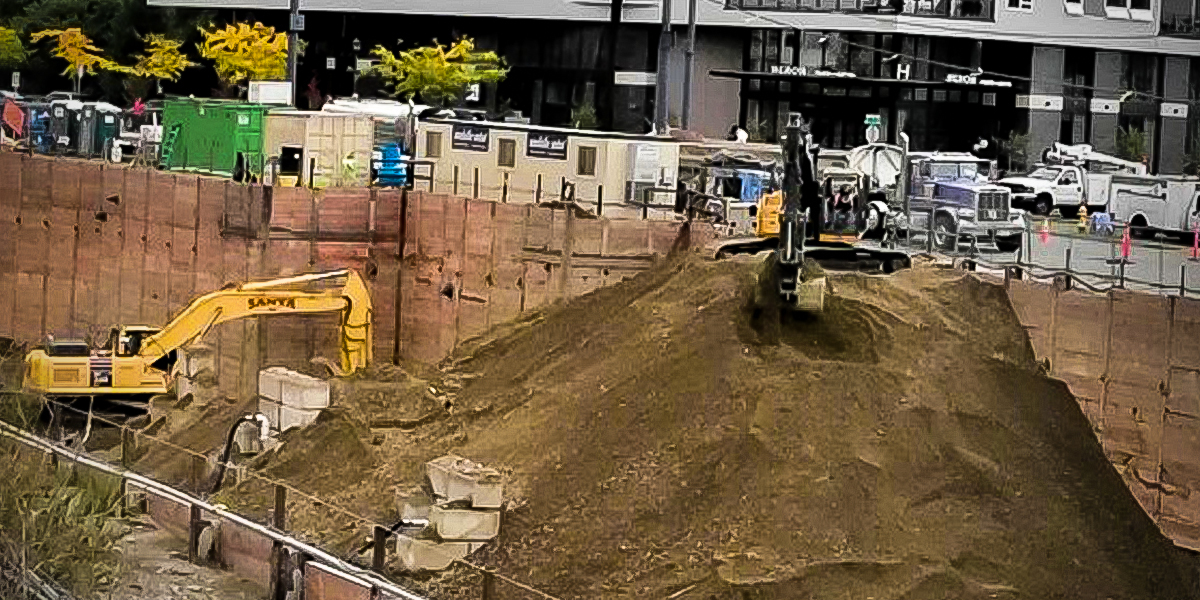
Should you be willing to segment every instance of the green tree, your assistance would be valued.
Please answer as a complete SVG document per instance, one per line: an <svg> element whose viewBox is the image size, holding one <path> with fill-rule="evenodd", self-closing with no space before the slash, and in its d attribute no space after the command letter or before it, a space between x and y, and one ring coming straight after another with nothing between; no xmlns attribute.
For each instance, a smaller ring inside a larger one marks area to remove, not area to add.
<svg viewBox="0 0 1200 600"><path fill-rule="evenodd" d="M408 99L416 97L429 105L446 107L461 99L470 85L502 81L508 72L503 60L492 51L476 52L474 42L465 36L448 48L434 40L434 45L401 52L394 54L382 46L378 46L371 52L380 58L380 63L371 69L393 87L395 95Z"/></svg>
<svg viewBox="0 0 1200 600"><path fill-rule="evenodd" d="M101 50L92 43L94 42L77 27L64 30L45 30L34 33L31 37L31 42L36 42L44 38L55 38L55 44L53 55L68 62L68 68L62 73L74 79L76 93L80 92L81 79L84 74L94 75L98 69L106 70L121 71L121 67L111 60L100 55Z"/></svg>
<svg viewBox="0 0 1200 600"><path fill-rule="evenodd" d="M61 30L78 28L86 32L111 60L123 64L132 64L138 60L137 55L145 50L144 37L152 32L186 43L194 42L198 38L197 27L213 18L214 12L154 7L148 7L146 0L0 0L0 23L6 23L23 36L45 29ZM52 71L54 59L46 52L29 52L24 66L23 89L49 91L59 88ZM112 102L122 102L129 77L120 71L101 71L87 80L99 85L101 98Z"/></svg>
<svg viewBox="0 0 1200 600"><path fill-rule="evenodd" d="M25 61L27 53L16 30L2 27L0 27L0 68L11 69L18 69Z"/></svg>
<svg viewBox="0 0 1200 600"><path fill-rule="evenodd" d="M1009 172L1018 173L1023 172L1029 168L1029 148L1030 138L1027 134L1023 134L1013 131L1008 138L999 140L999 155L1005 158L1004 163Z"/></svg>
<svg viewBox="0 0 1200 600"><path fill-rule="evenodd" d="M1118 127L1116 134L1116 151L1118 156L1123 159L1137 162L1141 162L1148 155L1145 132L1131 126L1126 128Z"/></svg>
<svg viewBox="0 0 1200 600"><path fill-rule="evenodd" d="M594 107L590 101L585 103L573 109L571 115L573 128L581 129L595 129L598 125L598 118Z"/></svg>

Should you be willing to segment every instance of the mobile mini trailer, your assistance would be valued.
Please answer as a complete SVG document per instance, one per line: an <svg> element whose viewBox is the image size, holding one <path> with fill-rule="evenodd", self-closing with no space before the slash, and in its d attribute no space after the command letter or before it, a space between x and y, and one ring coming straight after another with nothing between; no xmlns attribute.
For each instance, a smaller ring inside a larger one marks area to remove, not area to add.
<svg viewBox="0 0 1200 600"><path fill-rule="evenodd" d="M450 119L430 119L419 122L416 142L418 160L432 164L433 173L418 171L418 175L432 175L432 182L417 185L432 185L435 191L513 202L548 203L563 198L572 199L585 208L594 207L602 213L605 206L627 203L644 208L647 204L673 206L673 193L679 170L679 142L665 137L537 126L524 124Z"/></svg>

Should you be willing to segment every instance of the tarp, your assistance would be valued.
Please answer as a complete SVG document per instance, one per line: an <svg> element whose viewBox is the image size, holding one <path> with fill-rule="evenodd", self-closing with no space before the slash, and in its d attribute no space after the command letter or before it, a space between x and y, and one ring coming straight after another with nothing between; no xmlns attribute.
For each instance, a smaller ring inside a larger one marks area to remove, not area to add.
<svg viewBox="0 0 1200 600"><path fill-rule="evenodd" d="M3 123L11 129L16 137L23 137L24 116L23 112L19 106L12 100L5 100L2 118Z"/></svg>

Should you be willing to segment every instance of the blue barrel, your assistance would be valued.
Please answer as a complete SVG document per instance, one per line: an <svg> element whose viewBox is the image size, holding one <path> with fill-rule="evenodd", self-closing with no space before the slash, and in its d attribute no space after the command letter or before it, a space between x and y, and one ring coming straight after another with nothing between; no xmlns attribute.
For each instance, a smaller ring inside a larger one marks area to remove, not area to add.
<svg viewBox="0 0 1200 600"><path fill-rule="evenodd" d="M402 161L404 154L402 146L396 143L382 145L376 159L372 162L376 173L375 179L381 187L402 187L406 185L407 179L407 166Z"/></svg>

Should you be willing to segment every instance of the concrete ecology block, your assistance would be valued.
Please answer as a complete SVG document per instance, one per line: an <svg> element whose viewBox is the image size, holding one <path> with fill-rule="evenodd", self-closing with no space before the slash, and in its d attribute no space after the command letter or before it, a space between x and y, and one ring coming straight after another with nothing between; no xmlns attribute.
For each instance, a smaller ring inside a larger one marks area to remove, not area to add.
<svg viewBox="0 0 1200 600"><path fill-rule="evenodd" d="M484 541L492 539L498 535L500 526L500 512L496 510L486 510L458 509L441 506L431 506L428 512L429 527L443 540L464 541Z"/></svg>
<svg viewBox="0 0 1200 600"><path fill-rule="evenodd" d="M502 483L500 473L494 469L484 467L452 454L427 462L426 471L435 495L446 502L469 501L473 508L500 508L502 501Z"/></svg>
<svg viewBox="0 0 1200 600"><path fill-rule="evenodd" d="M270 423L271 429L279 432L283 432L295 427L304 427L314 422L320 413L321 409L307 409L294 407L260 397L259 404L259 412L265 415Z"/></svg>
<svg viewBox="0 0 1200 600"><path fill-rule="evenodd" d="M462 559L483 546L483 542L444 542L428 539L421 539L397 533L396 540L396 555L403 569L410 572L431 571L440 571L449 568L454 561Z"/></svg>
<svg viewBox="0 0 1200 600"><path fill-rule="evenodd" d="M275 402L293 408L310 410L327 408L330 403L330 386L328 381L313 377L281 367L272 367L259 372L259 394Z"/></svg>

